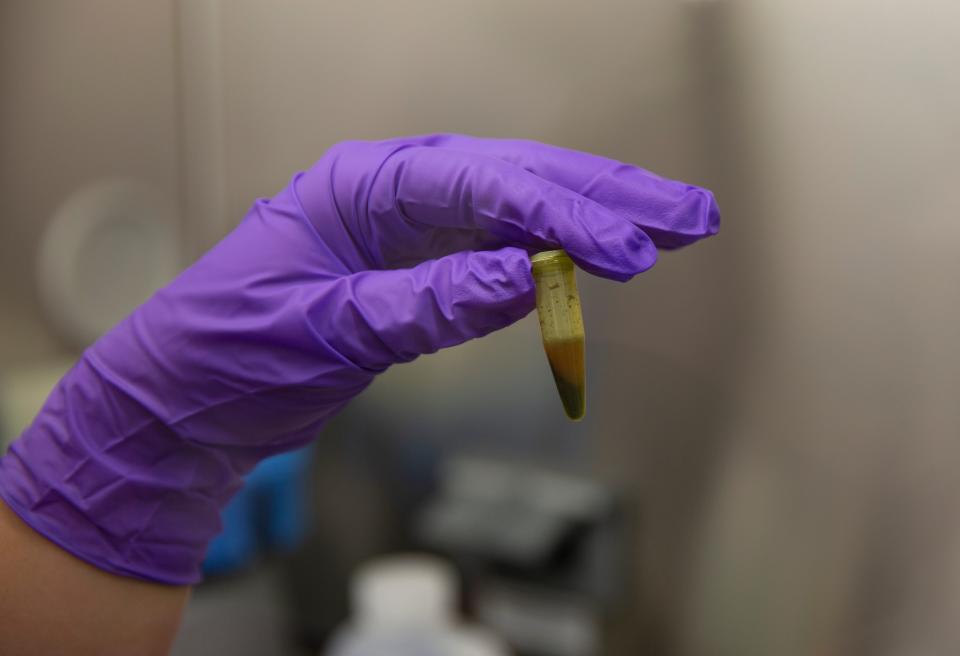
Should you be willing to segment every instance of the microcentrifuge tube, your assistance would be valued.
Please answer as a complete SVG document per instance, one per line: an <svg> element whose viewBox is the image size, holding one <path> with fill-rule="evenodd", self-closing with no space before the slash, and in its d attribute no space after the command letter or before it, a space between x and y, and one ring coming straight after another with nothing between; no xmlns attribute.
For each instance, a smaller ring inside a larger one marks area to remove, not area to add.
<svg viewBox="0 0 960 656"><path fill-rule="evenodd" d="M583 418L585 411L585 367L584 344L585 339L580 300L576 284L574 263L562 249L537 253L531 257L532 271L536 286L536 297L539 320L544 348L565 412L571 420L577 421Z"/></svg>

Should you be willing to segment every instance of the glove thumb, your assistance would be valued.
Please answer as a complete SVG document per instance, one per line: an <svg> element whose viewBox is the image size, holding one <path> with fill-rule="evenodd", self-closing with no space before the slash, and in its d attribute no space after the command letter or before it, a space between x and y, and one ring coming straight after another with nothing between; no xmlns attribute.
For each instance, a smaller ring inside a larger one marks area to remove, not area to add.
<svg viewBox="0 0 960 656"><path fill-rule="evenodd" d="M360 272L338 279L312 314L316 328L339 353L365 369L380 371L395 363L410 361L421 355L459 344L505 327L524 317L535 307L535 291L529 258L525 250L509 247L493 251L466 251L427 261L408 269Z"/></svg>

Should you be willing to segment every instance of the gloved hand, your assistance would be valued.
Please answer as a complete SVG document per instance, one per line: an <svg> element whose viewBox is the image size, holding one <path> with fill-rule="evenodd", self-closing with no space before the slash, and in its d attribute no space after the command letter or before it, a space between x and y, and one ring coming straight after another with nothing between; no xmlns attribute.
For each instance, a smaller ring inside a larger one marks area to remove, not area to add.
<svg viewBox="0 0 960 656"><path fill-rule="evenodd" d="M36 420L0 462L0 495L34 529L82 559L114 573L174 584L195 583L207 542L219 531L218 513L258 459L308 443L327 420L391 365L492 332L528 315L536 302L527 251L562 247L587 272L623 281L655 264L656 248L676 248L718 231L719 213L709 191L663 179L630 165L536 143L444 135L338 145L273 199L257 201L241 224L225 239L90 348L54 390Z"/></svg>

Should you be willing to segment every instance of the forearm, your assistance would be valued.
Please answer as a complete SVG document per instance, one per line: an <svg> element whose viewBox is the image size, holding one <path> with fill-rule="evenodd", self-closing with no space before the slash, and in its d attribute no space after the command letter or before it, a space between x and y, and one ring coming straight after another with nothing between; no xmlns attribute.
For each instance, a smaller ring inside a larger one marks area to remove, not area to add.
<svg viewBox="0 0 960 656"><path fill-rule="evenodd" d="M176 633L181 613L189 594L189 587L161 585L109 574L74 557L35 532L18 518L4 503L0 504L0 654L97 654L167 654Z"/></svg>

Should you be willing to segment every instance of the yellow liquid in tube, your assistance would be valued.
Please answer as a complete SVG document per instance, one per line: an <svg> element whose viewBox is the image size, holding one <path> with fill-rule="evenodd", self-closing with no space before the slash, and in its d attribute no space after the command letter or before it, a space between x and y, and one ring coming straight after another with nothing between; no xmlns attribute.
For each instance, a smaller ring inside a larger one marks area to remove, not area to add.
<svg viewBox="0 0 960 656"><path fill-rule="evenodd" d="M585 341L580 300L576 284L574 263L563 250L540 252L531 258L533 276L536 284L537 307L544 348L565 412L569 418L576 421L582 419L585 413Z"/></svg>

